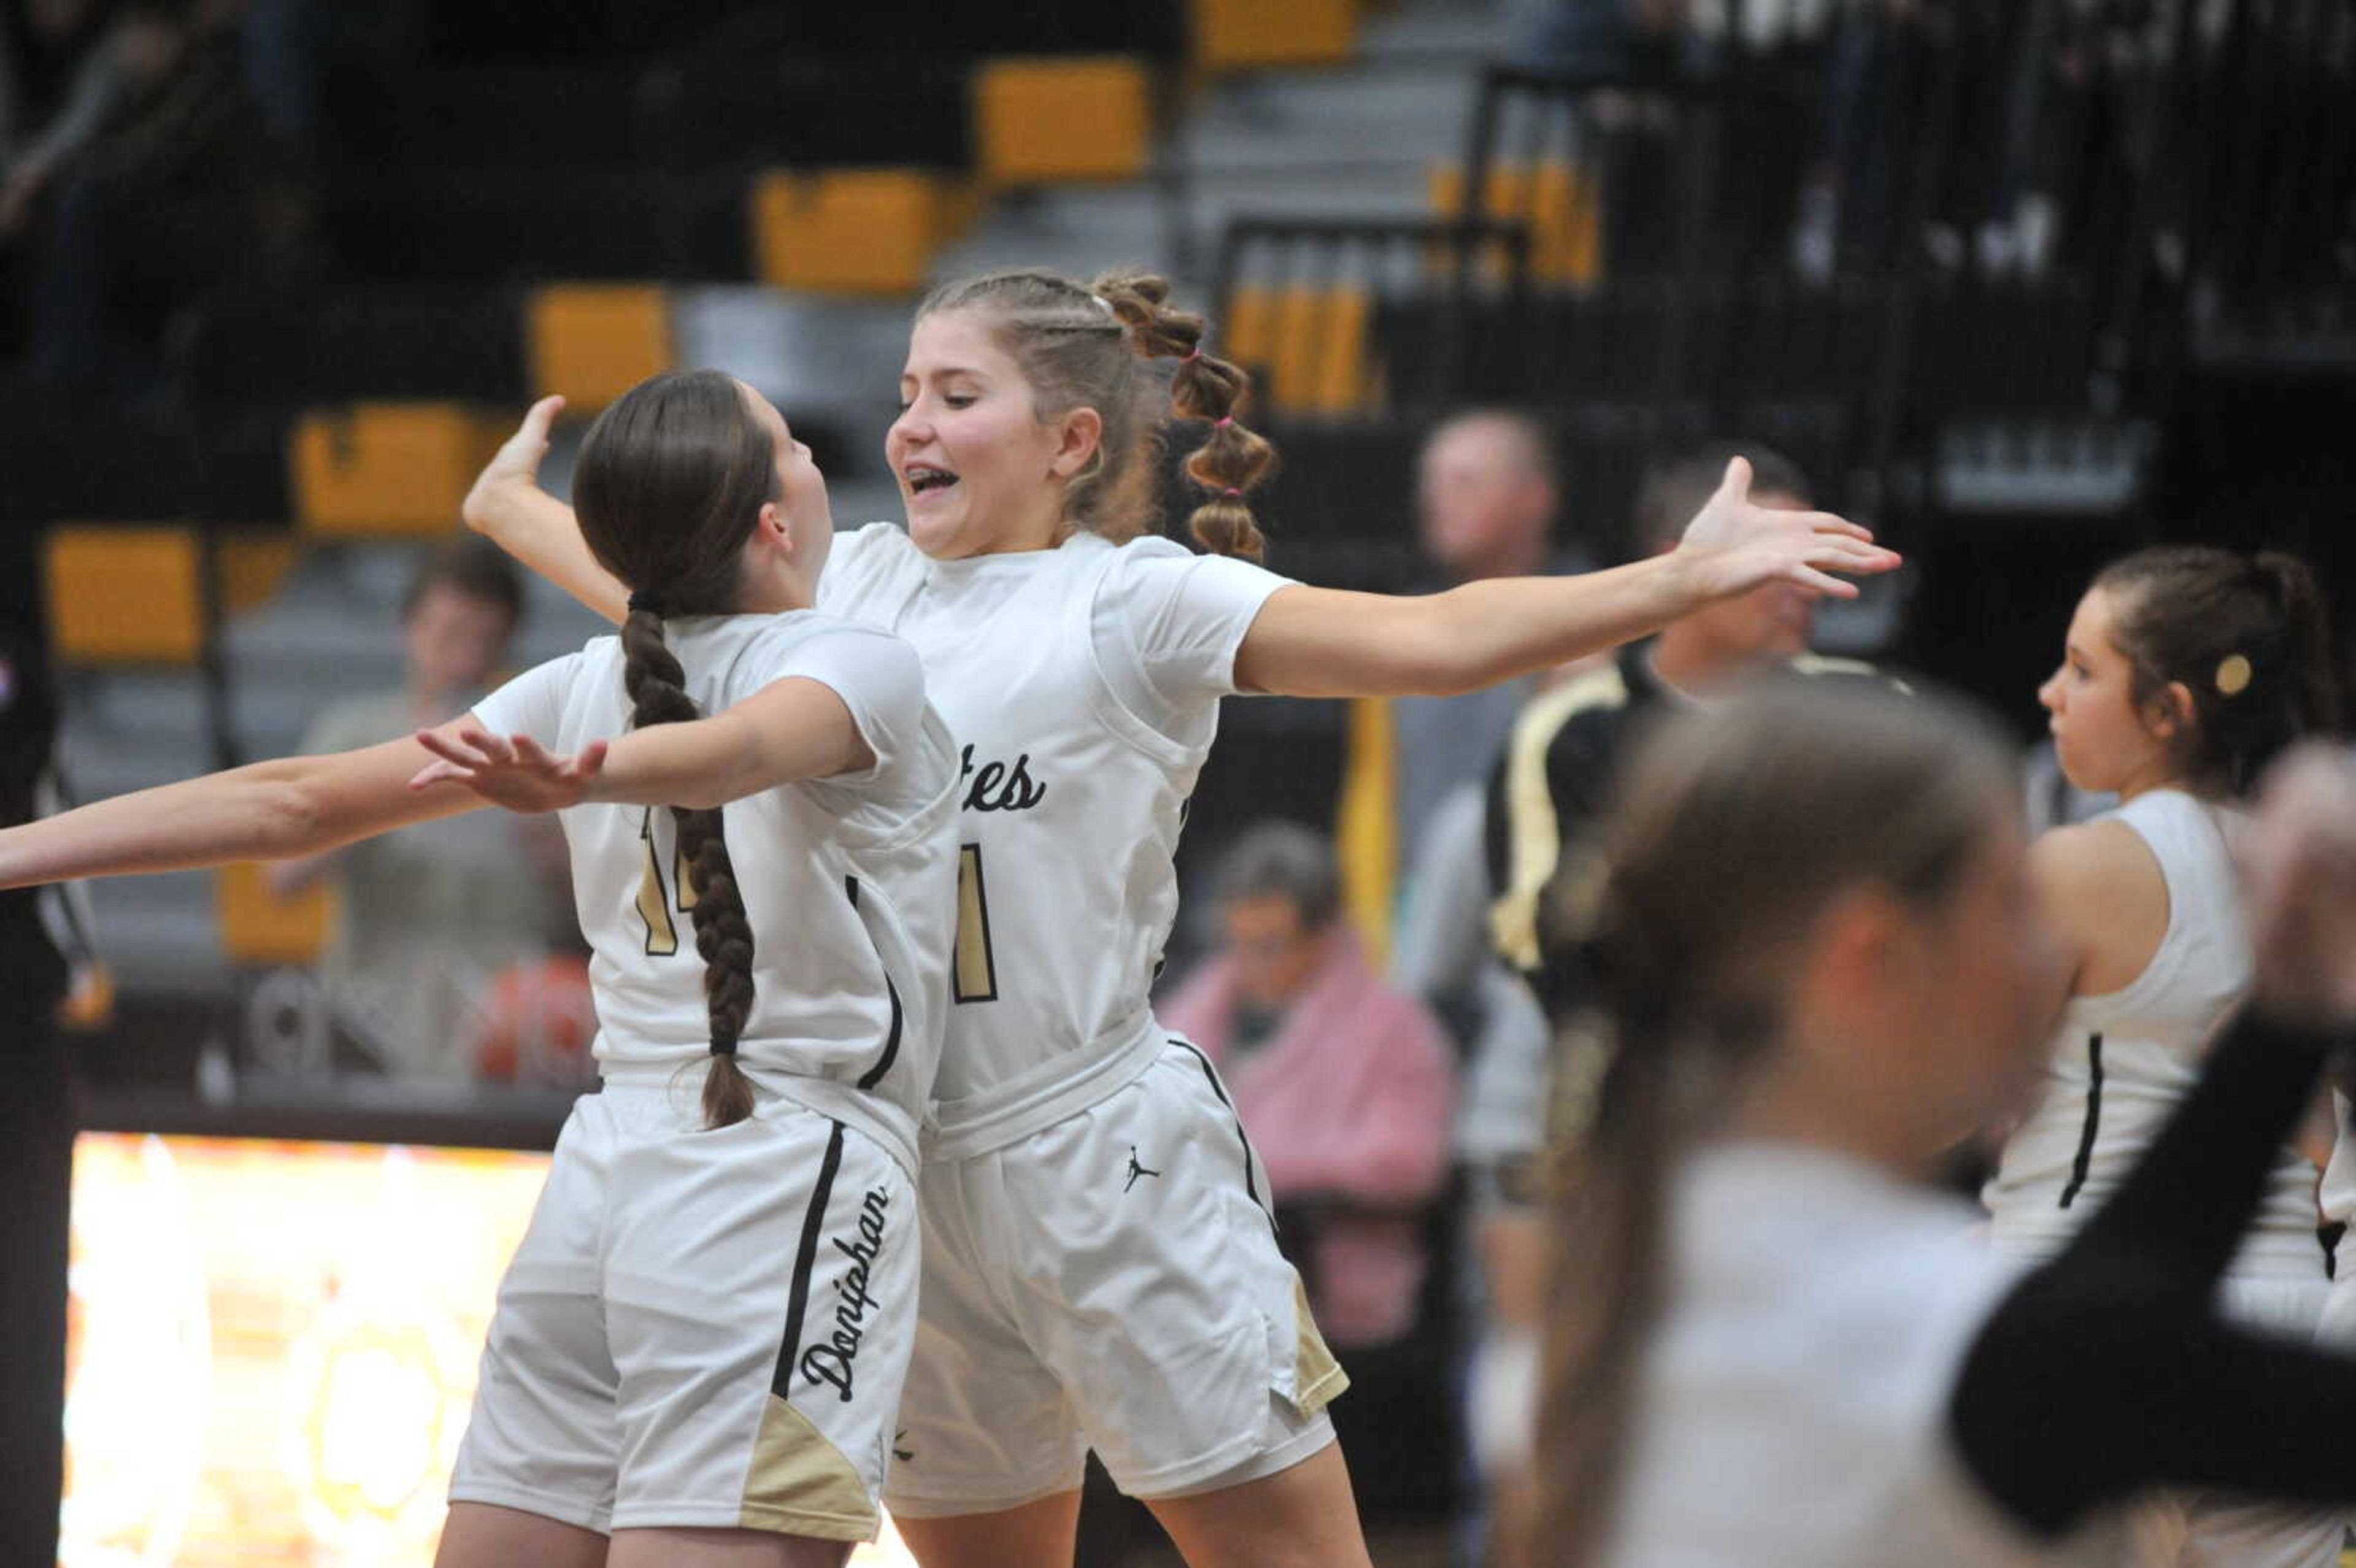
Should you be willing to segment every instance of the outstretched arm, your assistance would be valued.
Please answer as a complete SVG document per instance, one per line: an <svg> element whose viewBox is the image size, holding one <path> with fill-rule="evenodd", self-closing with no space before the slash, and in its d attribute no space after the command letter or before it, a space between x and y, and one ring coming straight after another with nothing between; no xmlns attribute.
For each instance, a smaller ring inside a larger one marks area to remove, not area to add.
<svg viewBox="0 0 2356 1568"><path fill-rule="evenodd" d="M1832 573L1869 574L1893 569L1900 558L1872 544L1869 531L1828 514L1762 508L1749 501L1750 464L1737 457L1719 491L1697 516L1677 549L1636 564L1574 576L1489 580L1433 595L1405 597L1290 586L1271 594L1237 649L1235 669L1237 687L1264 693L1321 697L1451 694L1486 687L1653 634L1695 610L1773 581L1794 581L1830 596L1853 597L1858 590Z"/></svg>
<svg viewBox="0 0 2356 1568"><path fill-rule="evenodd" d="M629 591L596 560L584 541L573 508L539 487L538 472L548 451L551 424L565 404L562 397L548 397L532 405L519 427L479 475L462 507L462 517L471 529L487 538L534 572L558 585L592 611L616 625L626 618Z"/></svg>
<svg viewBox="0 0 2356 1568"><path fill-rule="evenodd" d="M552 755L526 736L498 737L470 718L452 732L420 731L416 741L438 759L417 772L411 787L423 791L464 787L511 810L531 814L594 801L708 810L781 784L867 768L876 760L842 699L822 681L798 677L780 679L717 715L698 720L656 725L608 741L595 741L572 756Z"/></svg>
<svg viewBox="0 0 2356 1568"><path fill-rule="evenodd" d="M402 827L462 813L485 804L475 793L450 784L412 791L408 783L431 756L417 740L406 738L352 752L273 760L116 797L0 832L0 887L16 887L96 876L156 872L315 853ZM468 720L459 720L434 733L452 736Z"/></svg>

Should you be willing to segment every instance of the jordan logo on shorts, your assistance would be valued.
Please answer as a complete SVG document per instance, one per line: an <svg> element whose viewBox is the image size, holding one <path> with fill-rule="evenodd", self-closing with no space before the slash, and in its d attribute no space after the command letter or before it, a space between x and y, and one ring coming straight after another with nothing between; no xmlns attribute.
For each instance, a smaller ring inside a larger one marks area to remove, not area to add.
<svg viewBox="0 0 2356 1568"><path fill-rule="evenodd" d="M1144 1167L1141 1164L1135 1146L1130 1146L1130 1156L1126 1180L1123 1190L1127 1192L1133 1188L1137 1179L1141 1176L1160 1178L1162 1173Z"/></svg>

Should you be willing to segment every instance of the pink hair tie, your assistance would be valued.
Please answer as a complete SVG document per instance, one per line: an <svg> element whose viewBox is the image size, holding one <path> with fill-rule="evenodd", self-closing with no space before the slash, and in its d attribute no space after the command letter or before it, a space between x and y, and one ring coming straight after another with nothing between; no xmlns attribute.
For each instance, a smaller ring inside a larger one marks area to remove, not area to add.
<svg viewBox="0 0 2356 1568"><path fill-rule="evenodd" d="M1182 363L1191 363L1200 358L1203 351L1201 347L1198 343L1182 358Z"/></svg>
<svg viewBox="0 0 2356 1568"><path fill-rule="evenodd" d="M1221 418L1215 421L1213 426L1214 430L1223 430L1231 427L1235 422L1235 416L1229 415Z"/></svg>
<svg viewBox="0 0 2356 1568"><path fill-rule="evenodd" d="M1240 498L1243 493L1239 488L1230 486L1224 489L1221 494L1226 496Z"/></svg>

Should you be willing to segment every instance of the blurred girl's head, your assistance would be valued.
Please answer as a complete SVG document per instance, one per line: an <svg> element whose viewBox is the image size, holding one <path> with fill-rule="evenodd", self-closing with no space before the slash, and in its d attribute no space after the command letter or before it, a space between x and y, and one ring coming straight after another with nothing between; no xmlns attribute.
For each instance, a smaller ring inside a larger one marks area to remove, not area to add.
<svg viewBox="0 0 2356 1568"><path fill-rule="evenodd" d="M2250 556L2206 547L2168 547L2137 551L2105 568L2080 601L2067 635L2063 662L2040 689L2062 768L2079 788L2132 795L2168 784L2215 797L2246 790L2271 758L2299 735L2337 727L2340 702L2326 607L2310 572L2294 557L2271 552Z"/></svg>
<svg viewBox="0 0 2356 1568"><path fill-rule="evenodd" d="M1981 718L1941 700L1780 685L1675 721L1644 748L1624 776L1592 908L1561 924L1590 930L1607 1044L1565 1168L1557 1239L1559 1314L1550 1344L1541 1435L1550 1535L1587 1561L1611 1499L1631 1378L1654 1311L1665 1187L1686 1149L1727 1130L1825 1144L1903 1169L2025 1094L2034 1083L2061 976L2030 895L2008 754Z"/></svg>
<svg viewBox="0 0 2356 1568"><path fill-rule="evenodd" d="M902 490L912 537L926 553L941 560L1050 547L1078 528L1120 541L1156 528L1156 461L1168 416L1212 421L1210 440L1186 462L1186 474L1209 497L1189 518L1194 536L1211 550L1258 558L1260 537L1243 495L1269 472L1273 449L1233 418L1248 379L1237 368L1202 351L1203 318L1168 306L1166 281L1137 272L1114 272L1084 285L1046 272L1016 269L945 285L920 305L901 383L902 413L887 436L887 458ZM1180 361L1167 381L1145 362L1157 357Z"/></svg>

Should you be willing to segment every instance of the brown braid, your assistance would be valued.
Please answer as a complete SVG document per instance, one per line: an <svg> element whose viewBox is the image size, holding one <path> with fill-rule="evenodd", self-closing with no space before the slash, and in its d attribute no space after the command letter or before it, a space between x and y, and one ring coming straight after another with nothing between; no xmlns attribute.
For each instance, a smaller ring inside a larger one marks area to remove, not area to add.
<svg viewBox="0 0 2356 1568"><path fill-rule="evenodd" d="M1142 357L1180 358L1172 389L1173 409L1179 417L1212 421L1210 439L1186 460L1183 469L1189 480L1210 496L1189 517L1189 530L1199 543L1215 553L1259 560L1266 542L1245 496L1272 475L1277 454L1271 443L1235 419L1249 390L1250 376L1237 365L1202 352L1205 318L1167 304L1171 284L1160 276L1133 269L1118 269L1099 276L1090 287L1128 327L1131 347Z"/></svg>
<svg viewBox="0 0 2356 1568"><path fill-rule="evenodd" d="M1080 407L1095 409L1103 423L1098 453L1070 483L1065 507L1076 525L1119 542L1156 529L1155 463L1166 415L1155 409L1162 397L1160 378L1141 369L1141 359L1178 358L1169 407L1180 417L1214 421L1212 438L1184 464L1189 480L1213 496L1189 520L1196 540L1215 552L1258 560L1264 541L1243 496L1272 472L1276 453L1268 442L1233 421L1249 386L1248 375L1230 362L1199 352L1206 325L1201 315L1169 308L1167 280L1134 269L1115 270L1087 286L1040 269L993 272L943 286L923 303L918 316L953 310L981 311L993 320L1000 343L1022 368L1041 418L1052 420Z"/></svg>
<svg viewBox="0 0 2356 1568"><path fill-rule="evenodd" d="M633 728L698 720L703 714L685 688L685 672L665 639L662 614L721 613L734 610L744 541L776 486L774 447L733 379L715 371L696 371L659 377L633 389L602 414L585 438L575 474L574 496L584 538L601 562L637 591L621 633ZM746 1119L754 1105L753 1085L734 1054L754 1003L753 934L725 842L722 810L672 809L680 859L694 896L691 912L704 977L712 1051L701 1097L706 1125L716 1129Z"/></svg>

